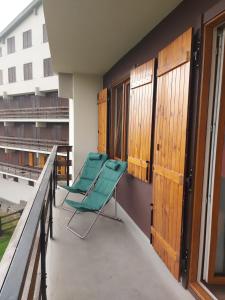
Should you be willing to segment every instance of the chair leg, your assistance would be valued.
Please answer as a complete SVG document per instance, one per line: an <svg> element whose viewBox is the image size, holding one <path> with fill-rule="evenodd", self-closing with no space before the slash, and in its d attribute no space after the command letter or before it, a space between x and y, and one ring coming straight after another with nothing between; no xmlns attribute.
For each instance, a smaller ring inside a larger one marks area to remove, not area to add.
<svg viewBox="0 0 225 300"><path fill-rule="evenodd" d="M100 211L99 211L94 219L91 224L83 235L82 235L76 231L74 230L69 226L71 221L75 216L76 215L79 213L78 210L76 210L71 217L68 222L66 226L67 229L75 235L82 239L85 239L88 235L95 224L100 214Z"/></svg>
<svg viewBox="0 0 225 300"><path fill-rule="evenodd" d="M105 212L100 212L100 215L107 218L120 222L122 222L124 221L120 218L118 218L117 213L117 197L116 188L114 192L115 200L114 215L114 216L109 215L104 213Z"/></svg>
<svg viewBox="0 0 225 300"><path fill-rule="evenodd" d="M72 209L70 209L64 206L64 203L66 199L70 192L68 190L67 193L62 202L62 203L57 206L55 206L59 208L60 207L65 210L67 211L74 212L74 210Z"/></svg>
<svg viewBox="0 0 225 300"><path fill-rule="evenodd" d="M117 213L117 202L115 199L115 205L114 216L109 215L104 213L105 212L100 212L100 215L107 218L120 222L122 222L124 221L120 218L118 218Z"/></svg>

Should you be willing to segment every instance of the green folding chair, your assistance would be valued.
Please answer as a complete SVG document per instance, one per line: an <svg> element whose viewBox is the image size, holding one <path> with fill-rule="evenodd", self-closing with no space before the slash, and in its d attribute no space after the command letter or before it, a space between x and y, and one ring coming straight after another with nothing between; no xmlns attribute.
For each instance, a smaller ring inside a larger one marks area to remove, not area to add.
<svg viewBox="0 0 225 300"><path fill-rule="evenodd" d="M86 160L74 181L72 185L70 186L63 186L63 189L64 188L68 191L61 205L63 206L64 203L66 198L69 194L69 193L73 193L84 194L89 190L95 179L98 175L104 164L108 158L107 154L96 153L90 152ZM63 207L63 208L67 210L67 209Z"/></svg>
<svg viewBox="0 0 225 300"><path fill-rule="evenodd" d="M112 197L115 190L122 176L127 168L127 164L128 163L114 160L107 160L99 174L90 188L86 193L82 201L78 202L67 199L65 200L66 204L73 208L75 210L66 227L74 234L82 239L86 238L89 233L100 215L118 221L123 221L117 217L116 194L115 197L115 216L108 215L103 212L105 207ZM96 216L84 234L82 234L74 230L70 227L70 223L75 216L80 213L84 213L85 212L91 212L96 214Z"/></svg>

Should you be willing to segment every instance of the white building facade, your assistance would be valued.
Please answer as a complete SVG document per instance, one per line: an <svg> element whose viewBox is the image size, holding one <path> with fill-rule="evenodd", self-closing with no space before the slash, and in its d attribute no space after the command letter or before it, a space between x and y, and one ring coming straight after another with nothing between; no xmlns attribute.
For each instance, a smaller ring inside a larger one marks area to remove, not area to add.
<svg viewBox="0 0 225 300"><path fill-rule="evenodd" d="M34 93L38 94L38 91L49 91L58 90L58 76L52 72L51 63L51 56L47 37L43 7L41 1L34 1L12 22L6 28L0 35L0 96ZM15 75L11 83L10 81L10 71L13 67ZM26 67L27 63L28 76L26 78Z"/></svg>

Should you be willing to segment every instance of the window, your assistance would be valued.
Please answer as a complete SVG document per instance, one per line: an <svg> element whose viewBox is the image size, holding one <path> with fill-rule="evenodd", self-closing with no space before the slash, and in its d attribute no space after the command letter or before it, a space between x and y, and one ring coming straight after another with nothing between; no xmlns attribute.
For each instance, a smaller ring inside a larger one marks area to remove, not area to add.
<svg viewBox="0 0 225 300"><path fill-rule="evenodd" d="M111 126L110 151L110 155L116 159L127 160L127 147L128 125L128 112L130 92L130 85L129 80L116 86L112 89L112 93L111 116Z"/></svg>
<svg viewBox="0 0 225 300"><path fill-rule="evenodd" d="M2 47L0 47L0 57L2 57Z"/></svg>
<svg viewBox="0 0 225 300"><path fill-rule="evenodd" d="M15 52L15 37L10 37L12 38L8 38L7 41L7 53L10 54Z"/></svg>
<svg viewBox="0 0 225 300"><path fill-rule="evenodd" d="M4 71L0 70L0 85L3 85L3 72Z"/></svg>
<svg viewBox="0 0 225 300"><path fill-rule="evenodd" d="M53 74L52 62L51 58L46 58L48 59L44 59L43 63L44 71L44 77L52 76Z"/></svg>
<svg viewBox="0 0 225 300"><path fill-rule="evenodd" d="M8 82L11 83L16 82L16 67L12 67L8 69Z"/></svg>
<svg viewBox="0 0 225 300"><path fill-rule="evenodd" d="M29 80L33 79L32 67L32 63L26 63L28 64L24 64L24 80Z"/></svg>
<svg viewBox="0 0 225 300"><path fill-rule="evenodd" d="M43 43L49 42L48 41L48 37L47 33L46 24L43 24Z"/></svg>
<svg viewBox="0 0 225 300"><path fill-rule="evenodd" d="M32 32L33 31L29 30L25 32L23 32L23 49L24 49L28 48L32 46Z"/></svg>

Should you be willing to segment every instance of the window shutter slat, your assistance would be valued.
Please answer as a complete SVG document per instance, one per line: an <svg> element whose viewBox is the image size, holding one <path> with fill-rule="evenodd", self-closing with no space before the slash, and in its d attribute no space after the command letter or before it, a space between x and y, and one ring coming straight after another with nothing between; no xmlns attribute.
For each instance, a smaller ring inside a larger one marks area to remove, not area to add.
<svg viewBox="0 0 225 300"><path fill-rule="evenodd" d="M105 153L107 152L107 116L108 104L107 106L108 90L106 89L104 89L100 91L98 95L98 152Z"/></svg>
<svg viewBox="0 0 225 300"><path fill-rule="evenodd" d="M154 62L154 60L152 60L134 69L131 73L130 84L131 82L130 97L129 126L128 149L128 173L141 180L147 182L149 179L150 155L151 155L151 142L152 120L153 91Z"/></svg>

